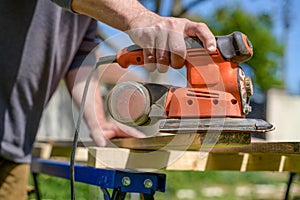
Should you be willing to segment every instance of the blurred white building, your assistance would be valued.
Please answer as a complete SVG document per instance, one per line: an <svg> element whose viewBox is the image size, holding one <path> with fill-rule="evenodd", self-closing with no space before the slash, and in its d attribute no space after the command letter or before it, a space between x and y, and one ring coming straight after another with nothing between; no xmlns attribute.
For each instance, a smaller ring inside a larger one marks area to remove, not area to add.
<svg viewBox="0 0 300 200"><path fill-rule="evenodd" d="M280 89L272 89L268 91L267 98L267 120L275 126L275 130L267 134L267 139L271 141L300 141L300 96L293 95L287 94L284 90Z"/></svg>

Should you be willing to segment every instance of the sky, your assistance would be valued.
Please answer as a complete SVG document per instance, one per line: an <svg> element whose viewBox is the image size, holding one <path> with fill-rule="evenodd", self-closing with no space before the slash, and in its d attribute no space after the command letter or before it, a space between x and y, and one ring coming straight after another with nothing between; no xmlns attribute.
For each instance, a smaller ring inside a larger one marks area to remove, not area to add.
<svg viewBox="0 0 300 200"><path fill-rule="evenodd" d="M191 10L190 12L197 12L201 11L204 16L210 14L212 10L216 9L218 6L240 4L243 9L248 12L255 14L263 12L267 13L271 15L274 23L274 29L272 30L274 34L281 42L285 43L286 47L285 55L284 60L284 71L283 76L286 83L286 89L288 93L300 95L300 59L298 59L300 56L300 52L298 48L300 47L300 40L296 38L300 37L300 15L299 11L300 5L300 0L222 0L224 1L216 0L208 0ZM287 14L289 21L290 25L288 34L285 34L284 28L283 17ZM288 3L287 10L283 7L287 1Z"/></svg>
<svg viewBox="0 0 300 200"><path fill-rule="evenodd" d="M300 56L300 52L298 48L300 47L300 41L297 36L300 36L300 15L299 11L300 5L300 0L206 0L199 4L188 12L194 13L198 13L202 16L209 16L214 10L221 6L227 5L228 6L238 4L247 12L255 14L263 12L270 14L272 18L274 23L274 27L272 31L277 38L282 42L284 42L287 48L286 48L284 60L284 70L283 76L286 83L286 91L291 94L295 94L300 95L300 59L298 59ZM121 33L102 24L101 26L104 31L111 36L117 35L117 37L111 37L119 40L119 47L124 47L130 44L130 39L125 36L119 37ZM160 14L165 16L169 15L170 7L172 0L163 0L163 5ZM290 26L288 34L285 34L283 27L283 16L288 13ZM285 2L288 2L287 10L284 9ZM184 4L189 2L194 0L184 0Z"/></svg>

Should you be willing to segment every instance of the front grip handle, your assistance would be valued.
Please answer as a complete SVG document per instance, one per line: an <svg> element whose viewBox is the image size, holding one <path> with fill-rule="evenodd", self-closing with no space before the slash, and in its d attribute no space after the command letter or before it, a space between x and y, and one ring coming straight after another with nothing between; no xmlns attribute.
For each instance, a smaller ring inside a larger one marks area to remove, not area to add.
<svg viewBox="0 0 300 200"><path fill-rule="evenodd" d="M253 55L253 47L251 42L246 35L240 32L236 31L226 36L218 36L216 37L217 47L225 60L239 64L248 61Z"/></svg>

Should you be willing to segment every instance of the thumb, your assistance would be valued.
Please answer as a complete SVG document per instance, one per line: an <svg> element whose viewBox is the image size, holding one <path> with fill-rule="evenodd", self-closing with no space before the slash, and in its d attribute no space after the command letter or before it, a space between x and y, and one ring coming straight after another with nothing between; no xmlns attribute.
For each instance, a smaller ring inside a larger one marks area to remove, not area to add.
<svg viewBox="0 0 300 200"><path fill-rule="evenodd" d="M196 36L202 41L204 46L207 51L212 52L216 51L217 46L215 37L206 24L199 22L194 22L188 21L185 27L185 32L187 36Z"/></svg>

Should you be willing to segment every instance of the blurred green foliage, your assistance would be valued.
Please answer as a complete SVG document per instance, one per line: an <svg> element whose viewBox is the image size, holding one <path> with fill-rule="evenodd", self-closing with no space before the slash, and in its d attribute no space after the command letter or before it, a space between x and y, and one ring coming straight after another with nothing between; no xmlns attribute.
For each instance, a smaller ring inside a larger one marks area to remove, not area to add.
<svg viewBox="0 0 300 200"><path fill-rule="evenodd" d="M204 20L215 35L227 35L234 31L240 31L246 34L253 45L254 57L246 63L253 69L254 73L253 79L257 86L263 90L266 90L273 86L284 86L280 76L280 67L284 51L284 47L274 35L272 32L273 23L270 15L264 13L256 15L248 13L239 6L232 6L228 7L223 7L218 9L205 19ZM203 18L199 16L191 16L191 20L203 21Z"/></svg>
<svg viewBox="0 0 300 200"><path fill-rule="evenodd" d="M274 86L284 86L282 69L284 69L282 60L284 52L284 45L279 42L279 39L274 36L273 32L273 24L272 13L266 13L252 14L243 9L239 5L238 1L229 4L225 7L219 8L212 12L209 16L204 18L201 14L193 15L189 14L189 10L194 8L199 5L200 8L202 3L207 2L207 0L193 0L185 2L182 0L173 0L171 1L170 15L174 17L184 17L189 18L195 21L204 21L210 28L215 35L226 35L231 33L234 31L240 31L246 34L252 43L254 48L254 57L246 63L253 69L254 73L253 79L255 84L262 90L264 91ZM154 1L144 0L139 0L145 5L158 13L160 12L164 1L158 0ZM199 14L201 11L199 8Z"/></svg>

